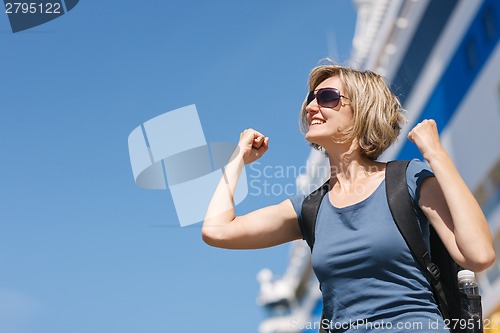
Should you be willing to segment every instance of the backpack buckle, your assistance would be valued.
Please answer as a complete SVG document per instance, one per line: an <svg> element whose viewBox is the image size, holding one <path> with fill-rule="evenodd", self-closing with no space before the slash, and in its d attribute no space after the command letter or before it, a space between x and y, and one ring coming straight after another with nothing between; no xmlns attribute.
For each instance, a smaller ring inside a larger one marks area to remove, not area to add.
<svg viewBox="0 0 500 333"><path fill-rule="evenodd" d="M427 270L432 276L435 281L439 280L440 276L440 271L437 265L431 262L427 266Z"/></svg>

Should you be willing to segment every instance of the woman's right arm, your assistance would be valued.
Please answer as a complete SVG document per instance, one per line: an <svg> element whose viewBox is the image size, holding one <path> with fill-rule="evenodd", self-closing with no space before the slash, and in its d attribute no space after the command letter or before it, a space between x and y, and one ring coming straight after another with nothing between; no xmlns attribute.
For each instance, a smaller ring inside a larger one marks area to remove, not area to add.
<svg viewBox="0 0 500 333"><path fill-rule="evenodd" d="M262 208L241 216L236 216L234 208L234 194L239 177L245 165L254 161L261 157L268 150L268 139L255 130L248 129L241 134L238 146L226 167L209 205L202 229L202 236L204 241L211 246L233 249L252 249L263 248L277 245L302 238L296 213L289 199L278 204Z"/></svg>

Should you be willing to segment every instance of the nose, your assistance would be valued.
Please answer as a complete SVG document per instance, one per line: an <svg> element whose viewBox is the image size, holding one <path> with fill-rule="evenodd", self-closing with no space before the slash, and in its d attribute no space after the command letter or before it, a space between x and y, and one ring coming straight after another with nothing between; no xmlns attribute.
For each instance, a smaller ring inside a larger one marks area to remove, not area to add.
<svg viewBox="0 0 500 333"><path fill-rule="evenodd" d="M316 98L310 102L305 108L307 113L309 114L313 114L319 112L319 106L317 102Z"/></svg>

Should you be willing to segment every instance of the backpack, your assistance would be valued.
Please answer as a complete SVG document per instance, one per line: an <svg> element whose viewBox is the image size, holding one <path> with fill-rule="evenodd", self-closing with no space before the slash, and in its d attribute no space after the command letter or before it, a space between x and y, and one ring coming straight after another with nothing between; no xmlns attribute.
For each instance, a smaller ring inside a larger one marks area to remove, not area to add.
<svg viewBox="0 0 500 333"><path fill-rule="evenodd" d="M416 260L426 271L432 286L434 297L446 324L452 333L461 332L482 332L481 298L477 295L466 295L458 291L457 272L462 269L451 257L431 224L430 227L430 250L432 254L432 260L418 225L418 221L415 215L414 208L408 189L406 181L406 170L410 161L405 161L391 161L387 163L385 174L386 189L387 199L392 216L402 236ZM303 202L301 215L302 221L301 229L304 237L312 252L314 246L315 236L314 232L317 216L322 199L329 190L329 180L326 183L306 197ZM328 332L323 325L323 316L322 314L320 332ZM473 322L475 328L470 329Z"/></svg>

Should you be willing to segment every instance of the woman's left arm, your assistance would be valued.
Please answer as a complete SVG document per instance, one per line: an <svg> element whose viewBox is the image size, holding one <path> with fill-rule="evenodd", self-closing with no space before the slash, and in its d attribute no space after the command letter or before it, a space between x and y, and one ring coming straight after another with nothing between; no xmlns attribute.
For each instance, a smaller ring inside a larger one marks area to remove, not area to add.
<svg viewBox="0 0 500 333"><path fill-rule="evenodd" d="M413 128L408 135L408 139L416 144L422 155L429 164L435 176L426 178L423 182L420 189L419 205L440 237L450 254L457 263L463 267L477 272L488 268L495 261L495 255L491 233L486 219L478 203L460 175L453 162L440 142L437 126L434 120L424 120Z"/></svg>

